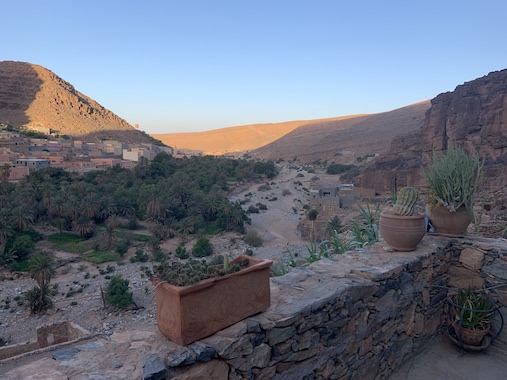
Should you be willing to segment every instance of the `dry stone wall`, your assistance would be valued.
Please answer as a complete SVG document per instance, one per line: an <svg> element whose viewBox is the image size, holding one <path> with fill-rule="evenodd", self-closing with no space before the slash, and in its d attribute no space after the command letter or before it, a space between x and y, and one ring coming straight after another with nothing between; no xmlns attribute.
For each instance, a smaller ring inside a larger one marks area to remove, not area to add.
<svg viewBox="0 0 507 380"><path fill-rule="evenodd" d="M507 272L507 240L503 239L489 239L477 237L455 240L447 248L448 252L451 256L451 265L449 269L449 286L452 290L456 288L465 288L469 287L483 289L487 292L488 296L497 301L497 305L501 314L507 317ZM502 328L502 322L497 312L493 319L492 324L493 335L500 334L497 338L500 344L507 344L507 330Z"/></svg>
<svg viewBox="0 0 507 380"><path fill-rule="evenodd" d="M205 373L208 379L384 379L409 358L429 339L438 333L442 326L447 295L448 271L452 256L447 239L426 236L416 252L387 252L380 243L364 252L354 252L316 262L308 267L301 267L284 276L272 279L272 306L265 312L245 320L208 338L172 352L163 358L168 374L176 379L190 379Z"/></svg>

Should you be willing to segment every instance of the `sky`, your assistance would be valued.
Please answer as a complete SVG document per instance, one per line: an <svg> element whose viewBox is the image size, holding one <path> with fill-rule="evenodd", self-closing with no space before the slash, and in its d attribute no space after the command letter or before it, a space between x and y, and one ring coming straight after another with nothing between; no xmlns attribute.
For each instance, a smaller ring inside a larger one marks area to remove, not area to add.
<svg viewBox="0 0 507 380"><path fill-rule="evenodd" d="M461 84L507 67L505 19L507 4L506 0L434 0L418 1L396 0L179 0L121 0L82 1L62 0L21 0L2 3L2 33L0 37L0 60L29 62L43 66L70 83L79 91L147 133L195 132L232 126L323 118L388 111L432 98Z"/></svg>

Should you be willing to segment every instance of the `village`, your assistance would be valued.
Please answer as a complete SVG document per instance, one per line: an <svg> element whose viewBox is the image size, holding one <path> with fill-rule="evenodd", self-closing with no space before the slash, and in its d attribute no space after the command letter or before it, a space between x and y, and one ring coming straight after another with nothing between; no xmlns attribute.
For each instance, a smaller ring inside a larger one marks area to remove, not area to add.
<svg viewBox="0 0 507 380"><path fill-rule="evenodd" d="M67 136L62 137L47 128L38 132L36 138L16 131L8 130L7 125L1 125L0 134L0 167L9 168L9 172L1 171L8 181L17 181L37 170L50 167L63 169L69 171L78 172L82 174L94 170L103 170L117 165L123 168L132 168L144 159L151 160L161 151L172 155L174 150L170 147L148 143L138 143L134 144L113 140L103 140L99 142L88 142Z"/></svg>

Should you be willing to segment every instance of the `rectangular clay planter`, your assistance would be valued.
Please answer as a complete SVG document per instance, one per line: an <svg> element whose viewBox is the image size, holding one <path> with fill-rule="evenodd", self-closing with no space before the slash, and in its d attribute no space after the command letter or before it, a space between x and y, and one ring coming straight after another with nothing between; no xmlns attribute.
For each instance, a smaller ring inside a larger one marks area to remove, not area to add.
<svg viewBox="0 0 507 380"><path fill-rule="evenodd" d="M238 272L224 276L203 280L196 284L182 287L172 285L154 278L152 282L156 287L156 311L158 328L163 334L178 344L186 345L210 335L243 319L265 310L270 306L270 272L271 260L260 260L254 259L249 256L240 256L231 261L231 265L246 258L250 263L248 267Z"/></svg>

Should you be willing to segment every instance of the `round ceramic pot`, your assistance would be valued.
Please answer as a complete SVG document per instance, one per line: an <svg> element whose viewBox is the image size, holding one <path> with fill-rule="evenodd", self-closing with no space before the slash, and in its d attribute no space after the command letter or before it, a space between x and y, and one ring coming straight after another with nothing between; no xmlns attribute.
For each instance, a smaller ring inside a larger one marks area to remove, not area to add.
<svg viewBox="0 0 507 380"><path fill-rule="evenodd" d="M467 209L463 206L454 212L449 211L447 208L441 205L436 205L432 206L426 205L426 213L435 229L435 232L441 235L451 237L461 237L466 233L468 225L471 223L472 219Z"/></svg>
<svg viewBox="0 0 507 380"><path fill-rule="evenodd" d="M481 346L483 342L484 338L489 332L491 327L489 323L485 324L483 329L476 329L476 330L468 328L461 326L457 323L455 323L454 327L456 335L459 341L460 341L464 344L472 346Z"/></svg>
<svg viewBox="0 0 507 380"><path fill-rule="evenodd" d="M379 226L380 234L388 245L393 249L399 251L414 251L424 236L426 231L425 220L425 215L404 216L382 213L380 215Z"/></svg>

